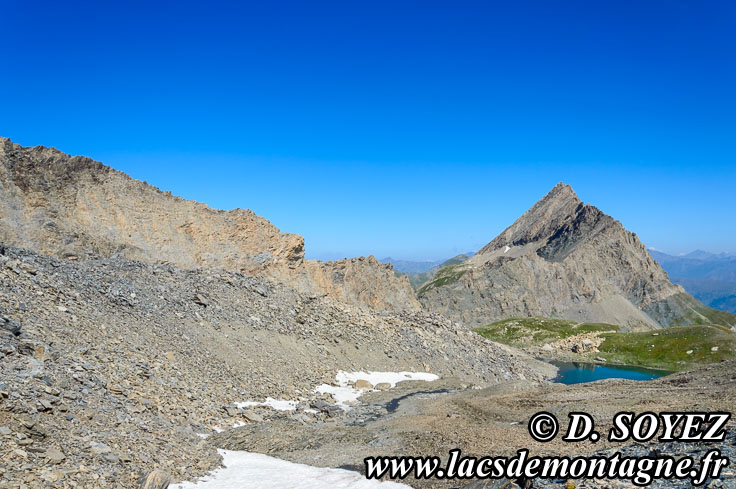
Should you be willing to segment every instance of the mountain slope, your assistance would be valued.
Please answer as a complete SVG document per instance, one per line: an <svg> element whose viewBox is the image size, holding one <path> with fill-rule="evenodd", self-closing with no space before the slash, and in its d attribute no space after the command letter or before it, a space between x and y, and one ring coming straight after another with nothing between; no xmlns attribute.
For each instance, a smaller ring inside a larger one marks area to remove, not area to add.
<svg viewBox="0 0 736 489"><path fill-rule="evenodd" d="M461 254L444 261L423 272L417 273L401 273L401 271L396 272L396 276L406 276L415 291L421 288L422 285L429 281L442 269L451 265L459 264L469 259L472 255L472 253Z"/></svg>
<svg viewBox="0 0 736 489"><path fill-rule="evenodd" d="M273 278L289 284L306 293L332 295L352 304L363 304L381 310L418 310L419 306L407 279L395 277L391 265L382 265L374 259L325 263L305 260L303 236L281 232L267 220L246 209L216 210L203 204L176 197L85 157L71 157L55 149L42 147L25 148L0 137L0 242L30 249L46 254L74 260L98 257L122 257L152 263L168 263L183 268L217 268ZM355 271L342 277L336 271L342 267Z"/></svg>
<svg viewBox="0 0 736 489"><path fill-rule="evenodd" d="M651 256L635 234L627 231L619 222L592 206L583 204L569 185L558 184L541 200L467 262L442 269L418 291L419 300L426 309L444 314L469 326L478 326L509 317L537 315L570 319L582 322L605 322L619 325L626 329L649 329L674 325L711 323L731 325L736 323L733 315L725 316L703 305L669 280L667 275Z"/></svg>
<svg viewBox="0 0 736 489"><path fill-rule="evenodd" d="M380 313L325 297L303 294L267 279L205 268L189 270L116 258L78 261L63 260L0 244L0 428L0 458L7 461L0 473L0 487L40 487L133 488L139 473L162 467L176 480L190 480L216 467L220 461L215 446L201 439L217 430L277 417L308 425L323 425L329 415L307 409L312 405L325 407L325 396L314 391L319 384L334 382L337 371L429 371L444 377L454 376L475 384L490 384L519 379L540 380L554 374L554 369L516 350L486 340L440 316L422 312ZM263 400L269 397L303 404L297 411L281 412L266 408L241 408L236 403Z"/></svg>

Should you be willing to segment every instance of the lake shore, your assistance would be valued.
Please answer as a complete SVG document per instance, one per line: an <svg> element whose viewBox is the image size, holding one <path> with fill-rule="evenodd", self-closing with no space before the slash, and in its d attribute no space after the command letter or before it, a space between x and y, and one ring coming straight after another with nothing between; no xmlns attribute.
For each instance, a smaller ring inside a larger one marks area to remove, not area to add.
<svg viewBox="0 0 736 489"><path fill-rule="evenodd" d="M558 368L558 374L552 381L568 385L610 379L620 379L640 381L651 380L675 373L672 371L632 365L616 364L609 364L601 362L583 362L567 361L545 360Z"/></svg>

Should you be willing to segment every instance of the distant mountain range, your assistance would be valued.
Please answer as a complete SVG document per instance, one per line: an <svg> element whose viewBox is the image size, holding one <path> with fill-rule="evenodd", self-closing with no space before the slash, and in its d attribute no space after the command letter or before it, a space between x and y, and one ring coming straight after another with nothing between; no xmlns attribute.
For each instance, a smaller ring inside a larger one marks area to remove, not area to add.
<svg viewBox="0 0 736 489"><path fill-rule="evenodd" d="M673 282L679 284L695 297L705 304L714 308L736 313L736 253L711 253L699 250L685 255L673 256L654 249L649 249L650 254L657 260Z"/></svg>
<svg viewBox="0 0 736 489"><path fill-rule="evenodd" d="M431 261L427 260L423 261L401 260L394 259L389 257L378 260L382 263L387 264L392 264L395 270L404 274L419 274L424 273L436 267L445 265L448 259L444 259L435 261ZM476 252L467 252L462 254L457 255L457 257L465 256L469 257L473 256Z"/></svg>

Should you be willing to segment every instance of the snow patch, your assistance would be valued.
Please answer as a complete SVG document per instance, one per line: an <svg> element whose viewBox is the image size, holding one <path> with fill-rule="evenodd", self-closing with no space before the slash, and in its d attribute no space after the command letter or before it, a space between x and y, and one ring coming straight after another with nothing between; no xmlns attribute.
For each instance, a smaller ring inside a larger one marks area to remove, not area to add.
<svg viewBox="0 0 736 489"><path fill-rule="evenodd" d="M361 379L366 380L375 385L381 383L389 383L393 388L399 382L412 380L427 381L432 381L440 379L437 375L423 372L367 372L351 372L339 371L336 376L337 385L347 385Z"/></svg>
<svg viewBox="0 0 736 489"><path fill-rule="evenodd" d="M366 479L357 472L340 469L322 468L289 462L265 455L241 451L217 450L223 458L224 468L217 469L197 482L186 482L171 485L169 489L372 489L376 488L387 489L411 489L408 485L392 482L384 482Z"/></svg>
<svg viewBox="0 0 736 489"><path fill-rule="evenodd" d="M507 244L507 246L505 246L504 253L505 254L509 251L511 250L511 246L510 248Z"/></svg>
<svg viewBox="0 0 736 489"><path fill-rule="evenodd" d="M327 394L331 395L337 405L339 406L344 410L349 410L350 406L348 405L355 403L362 393L361 391L348 386L335 386L327 384L323 384L315 388L315 392L322 394Z"/></svg>
<svg viewBox="0 0 736 489"><path fill-rule="evenodd" d="M281 400L276 399L269 397L262 403L252 401L240 402L235 403L235 406L241 409L248 407L258 407L263 406L270 407L275 410L280 411L291 411L295 410L298 403L297 401Z"/></svg>
<svg viewBox="0 0 736 489"><path fill-rule="evenodd" d="M346 410L350 410L350 404L355 403L365 390L356 389L351 385L358 380L366 380L375 386L380 383L387 383L394 387L397 383L410 380L431 381L439 379L437 375L429 373L419 372L351 372L339 371L336 376L336 385L323 384L315 388L315 392L322 394L331 394L337 405Z"/></svg>

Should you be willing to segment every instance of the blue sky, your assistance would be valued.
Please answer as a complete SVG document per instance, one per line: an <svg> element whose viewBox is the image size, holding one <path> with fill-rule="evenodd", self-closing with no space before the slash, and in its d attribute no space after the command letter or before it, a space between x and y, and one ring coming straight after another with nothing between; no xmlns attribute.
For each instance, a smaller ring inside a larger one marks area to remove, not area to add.
<svg viewBox="0 0 736 489"><path fill-rule="evenodd" d="M304 234L309 257L330 258L368 254L410 259L435 259L482 247L559 181L571 184L581 198L617 218L648 245L676 254L694 249L736 252L736 2L668 1L411 2L406 1L334 2L120 2L47 2L0 0L5 21L0 36L4 56L0 68L0 134L24 145L42 144L94 158L168 191L221 208L248 207L286 231Z"/></svg>

